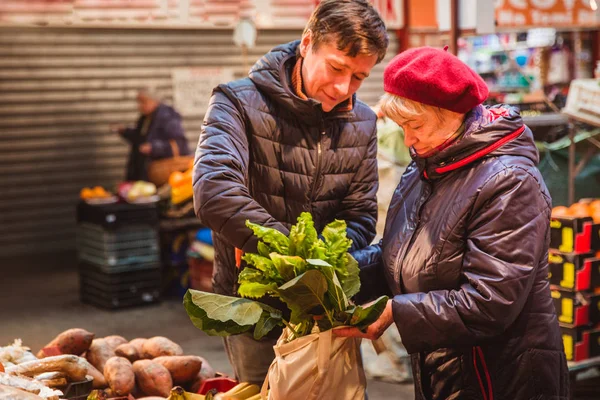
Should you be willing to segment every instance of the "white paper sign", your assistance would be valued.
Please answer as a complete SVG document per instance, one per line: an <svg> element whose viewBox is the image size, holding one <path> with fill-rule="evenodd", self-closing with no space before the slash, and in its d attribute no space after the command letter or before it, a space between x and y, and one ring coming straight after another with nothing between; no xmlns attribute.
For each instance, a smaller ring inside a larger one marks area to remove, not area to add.
<svg viewBox="0 0 600 400"><path fill-rule="evenodd" d="M173 92L173 99L175 108L182 116L202 116L206 112L213 89L220 84L228 82L234 79L234 73L232 68L206 67L192 67L188 68L176 68L172 69Z"/></svg>

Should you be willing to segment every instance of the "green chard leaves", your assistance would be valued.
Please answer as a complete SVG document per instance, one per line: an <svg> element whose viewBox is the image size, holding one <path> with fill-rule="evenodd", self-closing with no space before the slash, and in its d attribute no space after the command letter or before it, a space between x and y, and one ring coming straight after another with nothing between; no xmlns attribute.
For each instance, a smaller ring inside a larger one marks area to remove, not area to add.
<svg viewBox="0 0 600 400"><path fill-rule="evenodd" d="M286 325L295 337L307 335L317 328L322 330L344 325L356 326L363 329L378 319L385 308L387 297L382 297L368 307L356 306L349 300L360 290L359 265L348 252L352 242L346 235L346 222L337 220L325 226L319 239L311 214L302 212L288 237L274 229L261 226L247 221L246 225L259 239L258 254L244 254L245 265L238 277L239 288L238 293L241 298L189 290L184 299L184 306L194 325L210 335L224 336L252 331L255 338L260 339L276 327ZM248 299L260 299L267 296L277 298L283 302L291 312L290 321L284 320L282 312L260 302Z"/></svg>

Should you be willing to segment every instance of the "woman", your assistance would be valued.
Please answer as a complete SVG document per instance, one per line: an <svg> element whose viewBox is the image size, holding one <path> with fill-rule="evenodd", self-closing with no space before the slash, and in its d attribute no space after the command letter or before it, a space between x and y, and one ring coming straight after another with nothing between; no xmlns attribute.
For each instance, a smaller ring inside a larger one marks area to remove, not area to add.
<svg viewBox="0 0 600 400"><path fill-rule="evenodd" d="M481 105L489 92L483 80L453 55L439 49L417 48L402 53L394 58L386 68L384 76L385 95L382 101L382 112L402 126L413 159L396 190L388 211L384 236L380 244L355 254L360 264L365 296L372 297L390 290L394 296L382 316L364 332L346 327L335 332L340 336L379 337L388 326L395 322L412 361L417 399L568 399L568 373L560 332L547 281L547 266L551 199L536 165L538 156L531 132L524 124L517 110L504 105L487 108Z"/></svg>
<svg viewBox="0 0 600 400"><path fill-rule="evenodd" d="M126 170L126 181L148 180L148 166L153 161L175 156L172 148L176 147L177 152L183 156L190 154L187 140L183 129L181 117L175 109L160 102L160 98L155 89L150 87L146 87L139 90L136 99L140 115L135 128L128 128L124 126L112 126L111 130L117 132L130 143L131 149Z"/></svg>

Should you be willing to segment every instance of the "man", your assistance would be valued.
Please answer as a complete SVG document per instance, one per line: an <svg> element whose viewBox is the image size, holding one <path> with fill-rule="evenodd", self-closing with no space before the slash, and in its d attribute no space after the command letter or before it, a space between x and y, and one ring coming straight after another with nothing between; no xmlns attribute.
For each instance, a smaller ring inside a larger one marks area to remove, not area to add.
<svg viewBox="0 0 600 400"><path fill-rule="evenodd" d="M376 116L366 105L356 99L355 93L375 65L384 58L388 43L385 24L367 0L325 0L315 9L300 40L276 47L255 64L247 78L221 85L215 89L205 118L196 154L194 173L194 199L196 214L213 232L215 251L213 282L216 294L237 295L236 252L256 252L257 241L245 224L246 220L276 229L287 234L301 212L311 211L318 231L335 219L346 220L353 250L367 246L374 238L377 211ZM225 346L237 380L261 384L274 357L273 348L277 335L256 342L249 334L225 338Z"/></svg>
<svg viewBox="0 0 600 400"><path fill-rule="evenodd" d="M181 116L171 107L161 103L159 97L153 88L147 87L139 90L137 96L137 105L141 114L135 128L128 128L121 126L112 128L130 143L131 150L127 166L126 177L127 181L148 180L148 166L150 161L165 158L173 157L171 142L176 145L180 155L188 155L190 152L181 122Z"/></svg>

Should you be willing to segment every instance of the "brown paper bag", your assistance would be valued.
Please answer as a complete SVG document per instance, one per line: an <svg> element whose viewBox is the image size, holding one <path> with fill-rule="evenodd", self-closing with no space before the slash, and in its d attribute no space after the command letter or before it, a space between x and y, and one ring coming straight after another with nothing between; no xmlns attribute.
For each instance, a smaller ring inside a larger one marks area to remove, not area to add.
<svg viewBox="0 0 600 400"><path fill-rule="evenodd" d="M270 368L261 393L263 399L267 399L267 390L269 400L308 400L325 399L348 400L363 400L365 395L366 379L360 352L361 338L348 338L336 337L332 335L332 330L313 334L296 339L289 343L284 343L284 338L288 337L289 332L286 328L274 348L276 356Z"/></svg>

